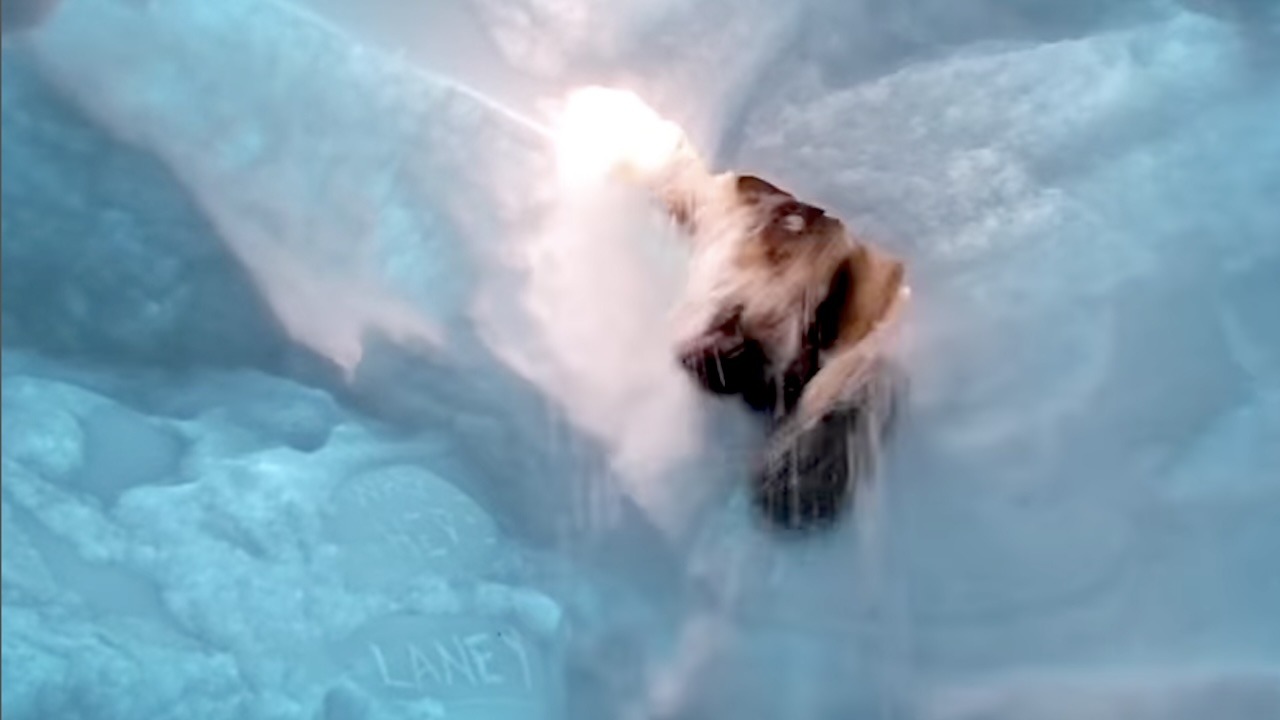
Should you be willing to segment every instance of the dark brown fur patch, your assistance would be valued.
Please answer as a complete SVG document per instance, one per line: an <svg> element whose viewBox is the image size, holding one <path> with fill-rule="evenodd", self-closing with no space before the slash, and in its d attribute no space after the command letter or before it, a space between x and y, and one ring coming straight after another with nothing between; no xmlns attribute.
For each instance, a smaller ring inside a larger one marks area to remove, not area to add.
<svg viewBox="0 0 1280 720"><path fill-rule="evenodd" d="M750 175L738 175L736 182L736 188L739 196L748 203L758 203L765 200L776 201L794 200L794 196L756 176Z"/></svg>

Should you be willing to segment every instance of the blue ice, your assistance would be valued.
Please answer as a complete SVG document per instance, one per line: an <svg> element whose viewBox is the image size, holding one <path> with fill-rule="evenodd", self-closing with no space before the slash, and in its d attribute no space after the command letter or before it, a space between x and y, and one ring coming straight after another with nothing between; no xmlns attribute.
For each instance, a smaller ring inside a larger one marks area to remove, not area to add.
<svg viewBox="0 0 1280 720"><path fill-rule="evenodd" d="M1267 720L1280 716L1280 48L1280 10L1265 0L798 0L440 0L5 0L3 63L3 271L2 714L12 719L538 719ZM556 188L543 124L550 102L584 82L629 86L685 127L717 167L754 170L821 203L908 260L915 297L906 336L911 394L881 476L835 533L785 541L752 524L739 479L758 436L736 409L694 393L653 338L679 287L681 265L666 229L626 194L568 198Z"/></svg>

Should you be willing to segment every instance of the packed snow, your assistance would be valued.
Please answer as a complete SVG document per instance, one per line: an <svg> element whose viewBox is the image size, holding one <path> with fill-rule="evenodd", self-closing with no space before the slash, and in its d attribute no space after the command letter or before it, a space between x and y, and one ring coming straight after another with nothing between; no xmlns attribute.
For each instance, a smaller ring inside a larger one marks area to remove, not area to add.
<svg viewBox="0 0 1280 720"><path fill-rule="evenodd" d="M441 0L5 0L3 63L3 273L2 714L7 718L585 719L1246 720L1280 718L1280 26L1280 8L1264 0L800 0ZM734 404L702 396L669 357L667 318L684 282L680 241L634 188L558 184L548 130L569 91L590 84L629 88L683 127L717 168L756 172L818 203L907 260L914 298L905 333L910 396L880 475L834 532L784 539L755 522L742 482L761 430Z"/></svg>

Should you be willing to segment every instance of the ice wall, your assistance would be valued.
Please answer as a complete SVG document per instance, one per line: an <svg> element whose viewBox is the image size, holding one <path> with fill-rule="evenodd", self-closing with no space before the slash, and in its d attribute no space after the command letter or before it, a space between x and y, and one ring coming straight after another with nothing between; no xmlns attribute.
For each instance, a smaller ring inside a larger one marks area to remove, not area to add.
<svg viewBox="0 0 1280 720"><path fill-rule="evenodd" d="M569 286L593 264L578 258L564 287L534 287L538 299L525 299L524 277L547 277L526 267L538 255L536 236L552 232L558 191L550 181L546 140L519 109L487 100L468 78L446 77L394 58L385 47L353 37L310 10L281 3L240 2L211 11L193 2L151 7L85 2L61 12L34 47L43 70L126 140L154 148L205 211L234 255L249 271L290 338L336 364L351 380L364 355L364 336L371 332L463 371L494 353L562 400L571 418L605 447L634 495L664 519L683 512L657 475L722 462L697 453L700 418L691 387L642 334L661 303L645 314L594 314L596 327L614 335L574 348L541 347L545 333L531 335L531 306L572 302L578 289ZM671 263L640 269L620 234L602 263L635 270L637 291L613 299L620 309L640 302L640 285L660 285ZM242 79L266 61L264 82L246 94ZM123 58L109 40L122 34L138 38ZM315 153L333 138L352 138L339 154ZM367 88L376 96L352 106L349 87ZM308 50L281 54L282 32ZM528 418L520 433L534 433L544 419L541 410ZM300 103L313 108L303 124L291 118ZM635 408L644 427L618 423ZM656 445L647 438L665 424L667 442ZM667 522L677 535L688 528L687 517ZM330 69L323 82L311 73L318 64ZM636 371L618 373L620 356ZM401 391L370 390L375 399ZM648 392L655 378L666 390ZM640 216L657 236L658 224Z"/></svg>
<svg viewBox="0 0 1280 720"><path fill-rule="evenodd" d="M3 304L5 342L37 346L50 352L88 354L115 360L181 365L196 361L209 364L270 364L285 351L250 282L160 162L144 153L124 147L85 121L26 65L6 60L3 69L3 143L10 156L3 166L4 287L10 302ZM204 331L191 333L192 324Z"/></svg>
<svg viewBox="0 0 1280 720"><path fill-rule="evenodd" d="M485 2L400 3L66 0L38 31L6 42L4 61L4 714L16 717L529 717L1268 718L1280 713L1279 533L1280 403L1280 223L1273 208L1280 177L1279 102L1271 5L1243 0L1099 3L997 2ZM753 435L731 410L692 395L650 343L680 272L667 232L627 196L566 197L553 181L538 123L543 101L582 81L629 84L687 127L720 165L753 169L818 200L909 260L917 299L911 323L911 402L886 475L839 533L797 545L755 531L732 485Z"/></svg>

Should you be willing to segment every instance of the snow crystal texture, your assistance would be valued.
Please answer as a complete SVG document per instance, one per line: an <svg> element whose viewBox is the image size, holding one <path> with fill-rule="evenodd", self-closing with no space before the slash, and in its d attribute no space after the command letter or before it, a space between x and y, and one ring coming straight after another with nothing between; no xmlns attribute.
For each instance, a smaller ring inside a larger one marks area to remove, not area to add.
<svg viewBox="0 0 1280 720"><path fill-rule="evenodd" d="M1266 0L622 0L5 0L3 63L3 440L0 713L12 719L538 719L1267 720L1280 716L1280 42L1280 8ZM684 127L717 167L757 172L821 204L908 261L914 293L906 340L911 392L882 474L834 533L784 540L753 523L741 482L760 432L734 405L700 396L669 359L660 337L683 276L678 241L643 201L619 189L570 196L557 185L542 124L566 90L588 82L630 87Z"/></svg>

